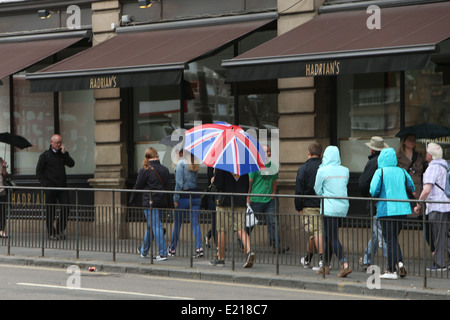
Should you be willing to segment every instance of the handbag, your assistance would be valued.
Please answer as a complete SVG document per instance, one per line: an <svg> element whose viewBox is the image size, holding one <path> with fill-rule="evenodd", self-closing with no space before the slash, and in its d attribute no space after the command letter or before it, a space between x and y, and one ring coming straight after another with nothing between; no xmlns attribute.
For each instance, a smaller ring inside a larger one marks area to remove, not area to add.
<svg viewBox="0 0 450 320"><path fill-rule="evenodd" d="M150 166L150 167L154 173L155 173L161 184L164 190L168 190L167 189L162 179L156 169L152 166ZM173 207L173 203L170 200L169 194L165 192L167 204L167 208L171 208ZM149 204L152 205L152 203Z"/></svg>
<svg viewBox="0 0 450 320"><path fill-rule="evenodd" d="M258 220L255 215L250 205L248 204L247 203L246 218L246 226L247 228L251 228L257 225L258 224Z"/></svg>
<svg viewBox="0 0 450 320"><path fill-rule="evenodd" d="M204 192L201 196L201 204L200 208L203 210L205 210L209 209L208 202L209 197L213 196L208 194L208 193L217 191L216 187L213 183L205 188Z"/></svg>

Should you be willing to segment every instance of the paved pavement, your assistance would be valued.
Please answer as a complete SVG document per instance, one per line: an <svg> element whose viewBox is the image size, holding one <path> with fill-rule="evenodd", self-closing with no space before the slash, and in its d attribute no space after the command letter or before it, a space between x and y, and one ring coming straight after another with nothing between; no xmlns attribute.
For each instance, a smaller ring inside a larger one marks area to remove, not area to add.
<svg viewBox="0 0 450 320"><path fill-rule="evenodd" d="M216 267L209 265L209 258L197 258L192 260L192 268L190 259L177 257L169 257L167 261L157 261L131 254L116 254L114 263L112 253L81 252L78 260L75 251L71 250L45 249L43 258L41 248L20 248L12 247L9 255L6 247L0 247L0 264L26 265L48 267L64 268L76 264L83 270L87 270L91 267L95 267L97 272L120 273L134 273L177 278L183 278L210 281L218 281L259 285L274 286L320 291L335 292L398 299L450 300L450 280L446 271L442 277L438 274L426 279L426 289L423 277L409 276L403 279L393 280L381 280L378 288L369 289L367 281L371 275L361 271L354 271L346 278L337 278L338 270L332 269L330 274L324 278L318 275L312 270L297 266L280 266L278 274L275 265L255 263L254 268L244 269L241 262L236 262L234 272L230 261L223 267Z"/></svg>

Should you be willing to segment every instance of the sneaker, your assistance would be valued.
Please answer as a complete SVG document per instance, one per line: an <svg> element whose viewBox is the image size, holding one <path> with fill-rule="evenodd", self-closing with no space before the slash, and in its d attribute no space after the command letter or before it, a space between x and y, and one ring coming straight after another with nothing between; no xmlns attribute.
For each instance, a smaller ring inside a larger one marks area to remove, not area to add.
<svg viewBox="0 0 450 320"><path fill-rule="evenodd" d="M302 257L301 259L301 263L305 269L311 268L310 263L306 258L307 257Z"/></svg>
<svg viewBox="0 0 450 320"><path fill-rule="evenodd" d="M406 269L405 268L403 263L401 262L399 262L398 265L399 274L401 278L402 278L406 277L407 273Z"/></svg>
<svg viewBox="0 0 450 320"><path fill-rule="evenodd" d="M315 266L311 269L314 271L318 271L323 268L323 262L324 261L320 260L318 266Z"/></svg>
<svg viewBox="0 0 450 320"><path fill-rule="evenodd" d="M436 266L434 263L431 267L427 267L426 269L427 271L431 271L440 272L447 271L447 267L442 267Z"/></svg>
<svg viewBox="0 0 450 320"><path fill-rule="evenodd" d="M321 268L317 271L318 276L319 275L323 275L324 270L325 271L325 275L330 275L330 268L327 266L325 266Z"/></svg>
<svg viewBox="0 0 450 320"><path fill-rule="evenodd" d="M348 265L345 269L342 265L340 272L339 271L338 277L342 278L345 277L352 272L352 270Z"/></svg>
<svg viewBox="0 0 450 320"><path fill-rule="evenodd" d="M253 266L255 259L255 253L253 252L249 252L247 256L247 260L243 267L246 268L251 268Z"/></svg>
<svg viewBox="0 0 450 320"><path fill-rule="evenodd" d="M194 254L193 257L195 258L199 258L203 257L204 253L203 254L203 249L197 249Z"/></svg>
<svg viewBox="0 0 450 320"><path fill-rule="evenodd" d="M397 273L395 272L385 272L384 274L380 276L381 279L396 280L398 279Z"/></svg>
<svg viewBox="0 0 450 320"><path fill-rule="evenodd" d="M176 254L174 249L169 248L168 251L168 256L175 256Z"/></svg>
<svg viewBox="0 0 450 320"><path fill-rule="evenodd" d="M146 255L142 253L140 248L137 248L137 253L140 254L141 258L146 258Z"/></svg>
<svg viewBox="0 0 450 320"><path fill-rule="evenodd" d="M167 256L161 255L159 255L154 258L156 261L165 261L167 260Z"/></svg>
<svg viewBox="0 0 450 320"><path fill-rule="evenodd" d="M225 265L224 260L214 259L216 260L211 260L209 263L210 265L222 267Z"/></svg>

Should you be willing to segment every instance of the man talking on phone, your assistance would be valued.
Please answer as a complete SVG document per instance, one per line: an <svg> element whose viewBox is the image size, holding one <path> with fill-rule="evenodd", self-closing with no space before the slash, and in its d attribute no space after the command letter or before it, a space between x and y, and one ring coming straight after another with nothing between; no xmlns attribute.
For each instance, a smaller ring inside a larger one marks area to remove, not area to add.
<svg viewBox="0 0 450 320"><path fill-rule="evenodd" d="M69 204L69 192L65 190L50 188L59 188L67 186L67 180L65 166L74 167L75 163L67 151L59 134L55 134L51 137L49 149L43 152L39 157L36 169L36 174L42 187L49 188L44 190L45 196L45 203L47 204L46 215L46 223L48 236L50 240L65 240L64 234L67 223L69 209L67 205ZM57 210L56 204L59 202L60 207L58 219L56 216Z"/></svg>

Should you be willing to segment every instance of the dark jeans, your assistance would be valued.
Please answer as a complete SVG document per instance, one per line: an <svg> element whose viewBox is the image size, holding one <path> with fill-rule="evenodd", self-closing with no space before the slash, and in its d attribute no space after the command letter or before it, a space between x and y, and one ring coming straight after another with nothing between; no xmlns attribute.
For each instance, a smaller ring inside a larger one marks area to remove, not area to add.
<svg viewBox="0 0 450 320"><path fill-rule="evenodd" d="M46 220L47 232L49 236L63 235L67 224L68 214L69 208L65 205L69 204L69 192L65 190L45 190L45 203L47 204L46 211ZM59 209L59 215L57 216L57 212L58 206L55 205L58 203L60 204ZM56 223L56 229L54 224L57 217Z"/></svg>
<svg viewBox="0 0 450 320"><path fill-rule="evenodd" d="M387 247L388 271L391 272L397 271L396 270L397 263L402 261L402 253L398 241L398 237L402 228L403 223L402 219L406 219L406 216L395 216L391 217L386 217L380 218L381 225L382 229L383 239L384 237Z"/></svg>
<svg viewBox="0 0 450 320"><path fill-rule="evenodd" d="M280 246L281 242L279 233L277 229L278 223L275 205L275 199L271 199L270 201L266 202L252 202L251 207L255 214L265 213L265 219L267 224L270 244L275 249L277 245ZM250 232L247 233L250 234Z"/></svg>
<svg viewBox="0 0 450 320"><path fill-rule="evenodd" d="M324 250L324 265L329 266L333 253L338 257L340 264L342 264L347 261L345 257L344 258L342 246L338 238L338 232L339 222L341 218L337 217L323 216L323 228L324 236L323 240Z"/></svg>

